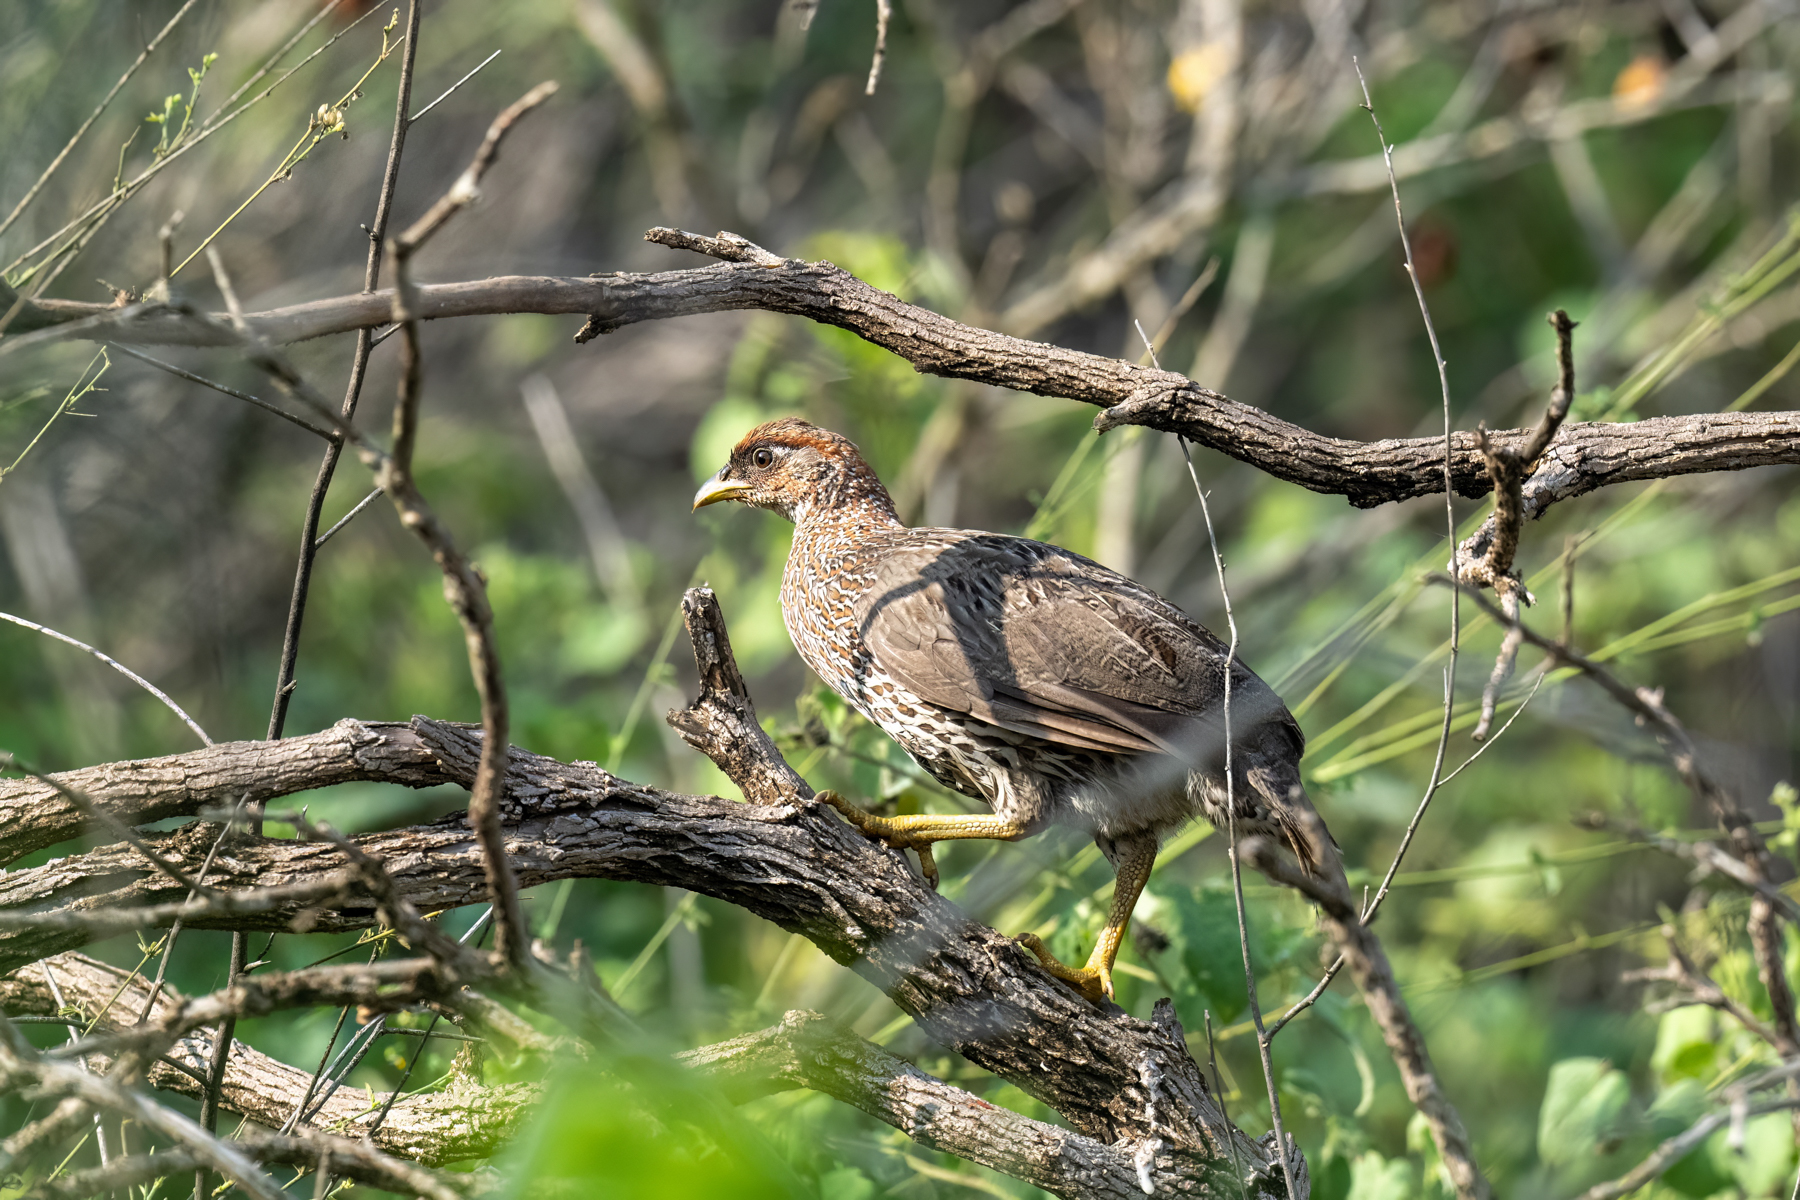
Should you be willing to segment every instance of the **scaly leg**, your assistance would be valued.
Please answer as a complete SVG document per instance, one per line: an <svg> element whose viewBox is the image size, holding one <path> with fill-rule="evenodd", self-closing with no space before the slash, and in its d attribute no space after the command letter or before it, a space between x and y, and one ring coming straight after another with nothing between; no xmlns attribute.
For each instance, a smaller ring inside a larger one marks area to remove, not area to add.
<svg viewBox="0 0 1800 1200"><path fill-rule="evenodd" d="M1120 842L1120 854L1116 861L1115 897L1108 919L1085 967L1076 970L1058 961L1035 934L1020 934L1017 940L1034 952L1050 975L1069 983L1093 1002L1113 998L1112 968L1136 903L1152 871L1158 848L1157 840L1152 836Z"/></svg>
<svg viewBox="0 0 1800 1200"><path fill-rule="evenodd" d="M817 792L816 799L831 806L867 836L898 849L912 848L918 854L923 875L934 891L938 886L939 875L930 847L935 841L961 839L1015 840L1028 835L1029 829L1018 822L993 815L963 814L918 814L889 817L876 816L852 804L834 790Z"/></svg>

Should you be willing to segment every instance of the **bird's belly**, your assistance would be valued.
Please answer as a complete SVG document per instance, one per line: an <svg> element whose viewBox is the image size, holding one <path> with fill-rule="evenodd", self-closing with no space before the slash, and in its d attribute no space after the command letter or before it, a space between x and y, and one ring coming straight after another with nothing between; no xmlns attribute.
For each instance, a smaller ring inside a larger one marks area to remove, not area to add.
<svg viewBox="0 0 1800 1200"><path fill-rule="evenodd" d="M929 733L916 724L881 724L920 765L948 787L984 799L999 816L1014 820L1034 832L1049 824L1065 825L1091 835L1113 837L1171 830L1197 815L1199 809L1190 797L1194 780L1185 764L1160 756L1126 756L1096 753L1051 744L961 715L943 714Z"/></svg>
<svg viewBox="0 0 1800 1200"><path fill-rule="evenodd" d="M1199 815L1193 796L1198 782L1186 764L1160 755L1108 756L1100 760L1091 773L1066 788L1053 820L1096 836L1115 838L1148 833L1162 834Z"/></svg>

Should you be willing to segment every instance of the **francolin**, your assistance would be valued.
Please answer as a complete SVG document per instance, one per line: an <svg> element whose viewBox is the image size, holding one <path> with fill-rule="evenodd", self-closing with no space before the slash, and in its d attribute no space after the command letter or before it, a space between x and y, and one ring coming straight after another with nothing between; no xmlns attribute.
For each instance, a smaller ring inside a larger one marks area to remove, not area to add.
<svg viewBox="0 0 1800 1200"><path fill-rule="evenodd" d="M1058 546L1014 536L903 525L885 488L850 440L792 417L752 429L695 497L694 509L729 499L778 512L797 526L780 591L786 626L801 657L829 686L901 745L936 781L988 804L993 814L874 816L830 791L818 795L868 836L918 853L927 880L938 882L930 846L941 839L1018 840L1056 823L1089 832L1118 874L1111 914L1085 967L1059 963L1033 934L1020 935L1048 971L1094 1000L1112 996L1112 965L1163 836L1197 815L1227 829L1225 677L1230 662L1231 795L1238 838L1259 834L1291 849L1305 870L1342 877L1336 848L1300 786L1303 733L1276 694L1217 638L1164 599L1117 572Z"/></svg>

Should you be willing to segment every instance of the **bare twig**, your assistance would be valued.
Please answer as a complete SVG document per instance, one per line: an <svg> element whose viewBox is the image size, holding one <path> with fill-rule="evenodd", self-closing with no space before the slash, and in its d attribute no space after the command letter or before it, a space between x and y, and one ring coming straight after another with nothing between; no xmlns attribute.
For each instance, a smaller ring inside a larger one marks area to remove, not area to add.
<svg viewBox="0 0 1800 1200"><path fill-rule="evenodd" d="M1665 924L1660 931L1667 946L1669 961L1664 967L1627 972L1622 978L1625 982L1665 982L1671 984L1681 997L1680 1003L1696 1003L1715 1008L1731 1016L1753 1035L1775 1047L1780 1054L1792 1053L1792 1048L1783 1049L1777 1034L1745 1006L1726 993L1698 967L1681 947L1675 929Z"/></svg>
<svg viewBox="0 0 1800 1200"><path fill-rule="evenodd" d="M173 375L252 404L313 434L329 441L336 436L333 430L319 426L270 402L158 359L128 345L113 343L110 347Z"/></svg>
<svg viewBox="0 0 1800 1200"><path fill-rule="evenodd" d="M85 643L53 629L5 612L0 612L0 619L43 634L87 652L126 677L160 701L184 722L200 739L205 745L212 746L214 742L189 714L164 692L107 654Z"/></svg>
<svg viewBox="0 0 1800 1200"><path fill-rule="evenodd" d="M1691 842L1659 835L1631 826L1619 826L1600 816L1577 822L1586 828L1612 830L1629 839L1655 848L1663 853L1695 863L1702 870L1722 874L1747 891L1762 898L1796 925L1800 925L1800 903L1745 864L1710 842ZM1800 1052L1799 1047L1783 1053Z"/></svg>
<svg viewBox="0 0 1800 1200"><path fill-rule="evenodd" d="M316 538L314 544L315 549L322 546L345 527L367 507L383 494L381 488L375 488L330 528Z"/></svg>
<svg viewBox="0 0 1800 1200"><path fill-rule="evenodd" d="M886 53L889 27L892 14L892 0L876 0L876 38L864 95L874 96L879 81Z"/></svg>
<svg viewBox="0 0 1800 1200"><path fill-rule="evenodd" d="M147 44L60 151L4 219L0 221L0 234L4 234L17 220L24 210L41 191L68 156L121 90L133 77L157 48L194 6L196 0L187 0Z"/></svg>
<svg viewBox="0 0 1800 1200"><path fill-rule="evenodd" d="M1359 62L1352 60L1364 98L1363 108L1368 112L1382 147L1406 269L1425 326L1440 385L1442 405L1442 473L1448 543L1454 548L1456 523L1453 501L1454 494L1451 407L1447 368L1414 261L1392 164L1392 148L1378 119ZM1443 713L1433 765L1424 794L1402 838L1382 884L1367 911L1371 917L1384 898L1441 782L1453 715L1455 685L1460 636L1460 611L1457 598L1452 596L1448 664L1445 671ZM1471 1186L1487 1187L1476 1173ZM1465 1185L1458 1179L1459 1190Z"/></svg>
<svg viewBox="0 0 1800 1200"><path fill-rule="evenodd" d="M7 1022L0 1020L0 1074L11 1088L31 1084L51 1095L66 1096L92 1107L104 1109L132 1119L144 1127L189 1149L204 1166L226 1175L255 1200L285 1200L285 1193L241 1152L218 1139L184 1116L75 1065L45 1060L20 1038Z"/></svg>
<svg viewBox="0 0 1800 1200"><path fill-rule="evenodd" d="M312 570L320 542L317 536L320 514L357 405L371 347L369 330L360 330L340 414L341 422L327 444L303 518L295 581L292 589L267 736L269 740L280 738L296 681L295 673L302 623L309 593ZM379 277L382 238L391 209L407 127L422 9L420 0L410 0L391 140L365 264L364 293L372 291ZM202 1118L209 1128L217 1113L220 1094L232 1041L233 1022L227 1019L216 1038L208 1088L202 1107ZM293 370L271 353L263 353L261 363L290 395L299 395L332 416ZM232 310L234 326L247 335L248 329L230 291L214 248L208 245L209 258ZM248 957L244 933L234 933L231 954L233 978L242 973ZM196 1200L205 1200L207 1181L204 1167L196 1177ZM260 819L252 820L252 832L260 832Z"/></svg>
<svg viewBox="0 0 1800 1200"><path fill-rule="evenodd" d="M1491 1190L1474 1159L1468 1135L1435 1076L1422 1037L1405 1006L1377 938L1366 925L1384 899L1431 802L1442 783L1453 714L1460 636L1460 601L1453 594L1450 615L1449 658L1444 677L1443 713L1433 763L1426 788L1374 899L1362 911L1332 912L1328 920L1341 958L1350 966L1404 1078L1410 1098L1425 1118L1449 1176L1462 1200L1485 1200ZM1454 552L1455 536L1452 419L1447 367L1415 263L1393 168L1392 148L1376 114L1359 62L1352 60L1368 114L1379 138L1406 268L1423 321L1439 379L1442 407L1442 471L1447 539ZM1329 985L1330 971L1318 987Z"/></svg>
<svg viewBox="0 0 1800 1200"><path fill-rule="evenodd" d="M449 219L477 198L481 179L497 157L501 142L517 121L556 92L558 85L549 81L537 86L495 118L470 164L450 188L421 218L387 245L396 275L392 319L402 330L399 394L393 416L393 455L381 462L365 454L380 486L393 501L403 525L419 535L444 574L446 598L463 626L471 670L481 702L485 738L480 768L469 800L468 819L483 847L491 899L498 913L496 944L503 958L518 969L526 964L529 940L516 882L501 834L500 806L505 780L508 721L507 698L492 629L492 615L483 581L419 492L411 468L417 433L422 369L417 313L408 267L411 255Z"/></svg>
<svg viewBox="0 0 1800 1200"><path fill-rule="evenodd" d="M1260 1062L1270 1105L1276 1152L1280 1157L1288 1197L1297 1196L1272 1061L1269 1035L1264 1031L1251 956L1242 884L1242 873L1236 830L1234 751L1232 727L1232 669L1236 662L1239 635L1206 492L1199 482L1186 439L1177 439L1200 505L1229 632L1228 652L1223 671L1223 728L1228 850L1232 871L1233 892L1248 1003L1257 1035ZM1133 321L1154 366L1160 369L1156 349L1140 322Z"/></svg>
<svg viewBox="0 0 1800 1200"><path fill-rule="evenodd" d="M1718 1129L1732 1121L1771 1112L1793 1109L1800 1104L1800 1100L1790 1099L1757 1104L1739 1103L1728 1109L1707 1115L1686 1130L1662 1142L1643 1162L1618 1179L1595 1186L1580 1194L1575 1200L1618 1200L1641 1189L1705 1141Z"/></svg>
<svg viewBox="0 0 1800 1200"><path fill-rule="evenodd" d="M1373 930L1363 924L1356 904L1342 885L1310 875L1282 857L1275 845L1262 837L1245 839L1243 856L1272 880L1300 891L1319 906L1321 922L1356 982L1396 1064L1410 1100L1427 1121L1442 1158L1461 1196L1487 1196L1490 1188L1474 1162L1472 1144L1457 1112L1439 1082L1422 1036L1405 1003L1387 956Z"/></svg>
<svg viewBox="0 0 1800 1200"><path fill-rule="evenodd" d="M271 740L281 736L295 683L299 642L316 552L325 539L318 537L318 527L325 499L342 453L342 438L334 436L324 452L302 522L301 538L267 736ZM375 213L369 228L370 242L366 257L363 294L372 294L379 279L383 240L390 215L407 129L421 15L419 0L409 2L393 130ZM355 416L371 348L369 328L359 330L345 393L339 412L346 423Z"/></svg>
<svg viewBox="0 0 1800 1200"><path fill-rule="evenodd" d="M1790 1044L1800 1047L1793 993L1786 979L1783 938L1775 914L1790 911L1755 886L1767 885L1770 856L1766 843L1736 798L1701 761L1699 751L1687 729L1665 706L1660 689L1628 686L1602 666L1564 643L1544 638L1498 608L1471 585L1442 576L1433 576L1431 581L1467 591L1488 614L1563 665L1577 669L1638 718L1652 732L1679 777L1712 812L1740 865L1729 874L1754 890L1748 927L1759 974L1770 997L1776 1032Z"/></svg>
<svg viewBox="0 0 1800 1200"><path fill-rule="evenodd" d="M501 48L496 50L453 84L441 94L408 118L408 124L416 122L441 103L502 54Z"/></svg>

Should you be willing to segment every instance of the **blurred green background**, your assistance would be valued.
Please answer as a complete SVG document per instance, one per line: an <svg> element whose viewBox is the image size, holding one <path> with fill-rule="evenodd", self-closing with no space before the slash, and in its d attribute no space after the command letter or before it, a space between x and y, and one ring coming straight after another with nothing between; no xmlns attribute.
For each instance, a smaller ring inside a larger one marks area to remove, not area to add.
<svg viewBox="0 0 1800 1200"><path fill-rule="evenodd" d="M866 97L874 5L823 0L810 24L775 0L428 0L418 52L416 110L498 49L502 53L410 130L394 217L409 222L455 178L495 111L546 77L563 90L516 131L481 198L420 255L421 280L688 268L703 260L642 242L651 224L736 231L784 255L829 259L885 290L969 322L1135 360L1143 325L1169 367L1319 432L1360 439L1436 433L1442 402L1350 58L1357 54L1396 154L1420 279L1443 342L1456 427L1534 422L1552 381L1548 308L1579 319L1577 417L1609 419L1795 404L1800 300L1788 205L1800 196L1792 85L1800 28L1774 5L1698 2L1548 5L1114 0L897 4L879 87ZM671 788L735 794L660 718L694 691L675 607L691 583L717 588L762 717L812 783L914 809L958 805L803 670L782 629L776 591L790 530L767 513L687 509L694 485L752 423L794 412L855 438L913 522L1032 533L1125 569L1220 631L1224 616L1192 484L1172 438L1132 428L1095 439L1088 406L932 378L841 331L754 311L642 324L575 347L576 318L517 316L429 324L420 486L488 575L519 745ZM1624 1171L1772 1053L1730 1022L1623 977L1665 958L1658 926L1672 921L1721 986L1766 1016L1737 891L1571 818L1592 812L1666 831L1708 826L1647 735L1596 689L1551 674L1509 731L1434 800L1380 926L1441 1072L1502 1195L1558 1198ZM9 357L0 379L0 607L92 642L167 689L219 741L264 735L303 509L320 448L301 430L124 356L76 343ZM1561 505L1526 531L1519 564L1540 602L1528 620L1554 634L1572 547L1574 641L1666 698L1758 817L1792 823L1800 721L1800 491L1787 467L1619 487ZM1429 776L1443 696L1449 597L1419 580L1448 559L1441 497L1362 512L1200 450L1247 660L1280 691L1309 733L1308 784L1361 881L1378 882ZM283 59L283 69L341 36L276 91L154 176L104 226L54 234L186 137L314 12L285 0L203 0L134 78L0 242L8 279L26 293L97 301L156 281L159 228L179 209L178 263L270 177L313 113L370 71L392 7L341 3ZM798 1091L751 1103L735 1127L576 1071L504 1163L521 1182L576 1178L593 1195L1027 1196L1026 1186L927 1150L835 1101ZM618 998L677 1050L816 1009L990 1100L1050 1121L1055 1114L918 1035L880 993L803 942L721 903L580 879L532 894L528 911L547 942L583 942ZM358 719L477 718L460 636L431 562L378 501L321 551L287 733ZM1275 1042L1283 1107L1323 1200L1443 1194L1432 1148L1347 980ZM399 57L377 66L334 133L225 226L216 243L252 310L357 291L391 118ZM1199 1054L1209 1012L1233 1119L1267 1129L1221 840L1195 830L1165 851L1123 958L1119 1002L1139 1015L1170 994ZM22 0L0 8L0 207L9 211L177 4ZM47 769L188 750L194 737L154 700L70 647L0 623L0 745ZM942 853L946 893L1003 932L1037 928L1063 957L1086 952L1112 876L1092 847L1056 830L1019 845L955 844ZM1653 1196L1785 1195L1796 1165L1792 1126L1780 1114L1751 1122L1741 1153L1717 1136L1652 1188ZM1264 1010L1304 994L1322 967L1309 911L1286 893L1248 888ZM463 793L349 786L306 797L314 815L356 832L460 809ZM1499 635L1466 604L1449 764L1461 764ZM315 1062L337 1017L322 1010L245 1022L238 1036L291 1063ZM185 934L169 978L187 992L222 982L225 935ZM328 395L342 386L350 340L295 345L295 362ZM401 1078L418 1039L386 1039L349 1080L380 1091ZM155 353L252 392L268 384L223 351ZM360 411L380 430L395 386L393 349L377 349ZM287 968L342 950L350 938L281 936L265 956ZM325 508L333 522L370 490L367 471L347 460ZM202 258L173 278L176 296L221 307ZM456 1044L429 1046L408 1086L441 1079ZM1504 721L1540 679L1529 650L1501 708ZM488 1080L541 1077L545 1064L489 1060ZM0 1128L24 1119L23 1103L0 1098ZM1486 505L1457 501L1465 534Z"/></svg>

